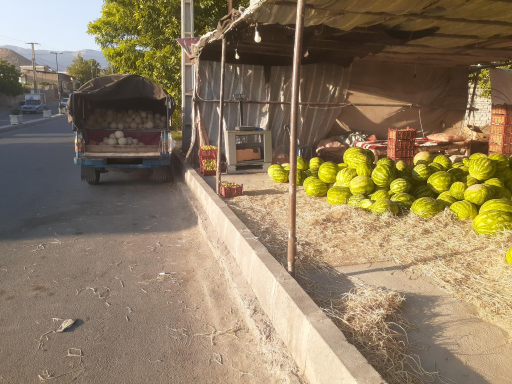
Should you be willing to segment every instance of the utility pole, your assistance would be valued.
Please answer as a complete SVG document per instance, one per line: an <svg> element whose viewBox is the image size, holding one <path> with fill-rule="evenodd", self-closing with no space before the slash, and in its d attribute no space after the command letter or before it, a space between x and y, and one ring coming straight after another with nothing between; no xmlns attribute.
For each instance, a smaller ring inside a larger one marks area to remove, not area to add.
<svg viewBox="0 0 512 384"><path fill-rule="evenodd" d="M63 53L61 52L53 52L52 50L51 54L55 54L56 60L57 76L58 94L59 104L61 100L61 90L60 79L58 63L58 55ZM59 107L60 109L60 104Z"/></svg>
<svg viewBox="0 0 512 384"><path fill-rule="evenodd" d="M27 44L30 44L32 48L32 58L33 74L34 92L35 93L37 93L38 88L37 90L36 73L36 68L35 53L34 46L35 44L39 45L39 43L33 42L29 43L25 43Z"/></svg>

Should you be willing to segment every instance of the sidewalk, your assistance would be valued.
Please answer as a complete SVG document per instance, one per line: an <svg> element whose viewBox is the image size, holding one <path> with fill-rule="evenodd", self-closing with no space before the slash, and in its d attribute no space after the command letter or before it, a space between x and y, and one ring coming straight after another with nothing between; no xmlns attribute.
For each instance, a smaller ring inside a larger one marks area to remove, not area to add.
<svg viewBox="0 0 512 384"><path fill-rule="evenodd" d="M11 131L28 127L35 125L39 124L37 123L45 122L49 121L53 119L64 117L67 115L65 114L55 114L48 118L43 118L31 120L23 123L19 125L8 125L0 126L0 134L2 133Z"/></svg>

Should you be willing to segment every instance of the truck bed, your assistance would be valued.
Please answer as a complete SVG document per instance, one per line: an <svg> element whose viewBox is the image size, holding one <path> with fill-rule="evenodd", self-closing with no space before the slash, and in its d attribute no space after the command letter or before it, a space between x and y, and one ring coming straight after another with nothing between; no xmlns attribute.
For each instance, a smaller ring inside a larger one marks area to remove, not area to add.
<svg viewBox="0 0 512 384"><path fill-rule="evenodd" d="M160 146L158 145L135 146L107 145L85 145L85 149L84 156L91 158L93 157L97 158L114 157L161 157Z"/></svg>

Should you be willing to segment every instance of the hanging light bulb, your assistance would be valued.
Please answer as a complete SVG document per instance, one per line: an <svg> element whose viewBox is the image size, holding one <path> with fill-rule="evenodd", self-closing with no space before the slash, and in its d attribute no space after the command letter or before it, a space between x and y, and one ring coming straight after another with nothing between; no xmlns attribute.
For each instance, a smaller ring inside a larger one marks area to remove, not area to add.
<svg viewBox="0 0 512 384"><path fill-rule="evenodd" d="M260 43L261 41L261 36L258 30L258 23L256 23L255 30L254 40L256 43Z"/></svg>
<svg viewBox="0 0 512 384"><path fill-rule="evenodd" d="M237 49L235 49L235 59L238 60L239 60L240 57L239 56Z"/></svg>

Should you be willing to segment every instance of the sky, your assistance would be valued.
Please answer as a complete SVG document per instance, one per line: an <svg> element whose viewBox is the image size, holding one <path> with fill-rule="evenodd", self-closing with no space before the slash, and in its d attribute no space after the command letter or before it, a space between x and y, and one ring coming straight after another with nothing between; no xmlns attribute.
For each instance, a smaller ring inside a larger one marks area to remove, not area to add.
<svg viewBox="0 0 512 384"><path fill-rule="evenodd" d="M25 42L37 42L41 44L35 48L40 49L65 51L73 51L85 49L99 49L95 42L93 37L86 33L88 23L100 17L103 0L70 1L66 0L27 0L23 2L8 0L0 0L2 10L0 18L0 45L14 45L22 47L31 47Z"/></svg>

